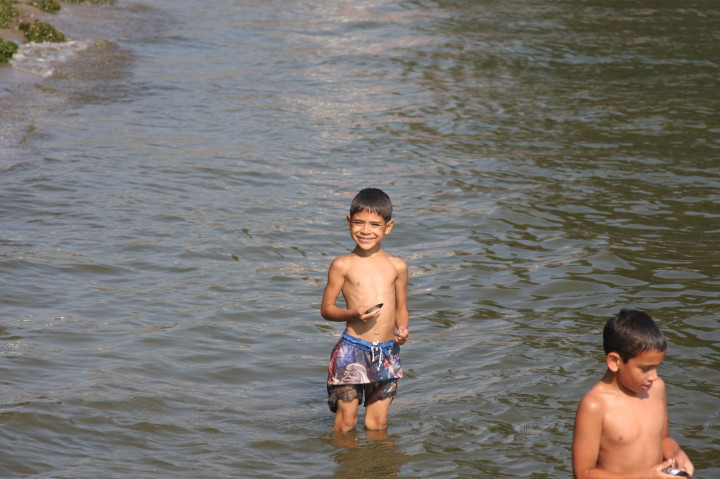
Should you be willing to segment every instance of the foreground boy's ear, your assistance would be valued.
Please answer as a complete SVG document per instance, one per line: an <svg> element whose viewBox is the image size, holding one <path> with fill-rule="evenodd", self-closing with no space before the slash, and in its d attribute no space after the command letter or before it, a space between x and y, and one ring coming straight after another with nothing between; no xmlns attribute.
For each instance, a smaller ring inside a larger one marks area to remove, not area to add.
<svg viewBox="0 0 720 479"><path fill-rule="evenodd" d="M609 352L606 357L606 361L608 369L614 373L617 372L622 362L622 360L619 354L615 352Z"/></svg>
<svg viewBox="0 0 720 479"><path fill-rule="evenodd" d="M391 230L394 225L394 220L390 220L386 223L385 227L385 231L384 234L389 234Z"/></svg>

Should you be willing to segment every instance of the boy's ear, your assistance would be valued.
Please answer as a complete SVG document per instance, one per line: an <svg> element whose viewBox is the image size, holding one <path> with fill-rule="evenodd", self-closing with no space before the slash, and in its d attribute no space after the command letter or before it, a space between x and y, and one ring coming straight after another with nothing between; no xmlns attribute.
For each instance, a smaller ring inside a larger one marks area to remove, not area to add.
<svg viewBox="0 0 720 479"><path fill-rule="evenodd" d="M619 354L615 352L609 352L606 357L606 361L608 369L614 373L617 372L622 362L622 360Z"/></svg>
<svg viewBox="0 0 720 479"><path fill-rule="evenodd" d="M388 221L385 226L385 230L384 234L386 235L389 234L392 229L394 225L394 219L393 221L392 219Z"/></svg>
<svg viewBox="0 0 720 479"><path fill-rule="evenodd" d="M348 225L348 229L350 230L352 225L351 224L351 216L350 215L346 216L346 217Z"/></svg>

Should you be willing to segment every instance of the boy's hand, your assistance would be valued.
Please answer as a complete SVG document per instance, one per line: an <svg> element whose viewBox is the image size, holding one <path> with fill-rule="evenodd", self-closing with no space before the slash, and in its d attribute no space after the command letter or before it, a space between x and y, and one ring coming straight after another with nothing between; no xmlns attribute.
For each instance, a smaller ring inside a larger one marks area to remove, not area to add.
<svg viewBox="0 0 720 479"><path fill-rule="evenodd" d="M677 479L681 477L692 477L694 472L694 468L692 464L688 459L686 463L678 463L677 459L681 456L678 455L678 457L666 460L654 468L660 475L656 477L668 478L672 478ZM683 471L687 473L687 476L682 476L665 472L669 468L678 469ZM687 459L687 456L684 457Z"/></svg>
<svg viewBox="0 0 720 479"><path fill-rule="evenodd" d="M694 466L684 451L680 450L679 454L675 458L676 463L678 468L683 470L687 472L691 477L694 475Z"/></svg>
<svg viewBox="0 0 720 479"><path fill-rule="evenodd" d="M396 342L401 345L405 343L407 340L409 336L409 330L404 328L402 329L398 329L396 330L395 339Z"/></svg>
<svg viewBox="0 0 720 479"><path fill-rule="evenodd" d="M670 466L687 472L690 477L692 477L694 473L694 467L692 463L689 459L685 452L680 449L677 455L669 459L670 463Z"/></svg>
<svg viewBox="0 0 720 479"><path fill-rule="evenodd" d="M355 315L357 320L362 322L366 322L379 316L380 314L380 309L373 310L368 312L369 306L361 306L355 310Z"/></svg>

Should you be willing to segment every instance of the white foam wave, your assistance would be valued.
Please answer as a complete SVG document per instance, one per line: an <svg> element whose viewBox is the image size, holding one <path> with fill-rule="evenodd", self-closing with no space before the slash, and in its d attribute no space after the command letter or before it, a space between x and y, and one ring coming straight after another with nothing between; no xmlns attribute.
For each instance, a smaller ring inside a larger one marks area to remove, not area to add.
<svg viewBox="0 0 720 479"><path fill-rule="evenodd" d="M13 67L19 71L44 78L48 78L54 74L58 65L65 62L79 52L88 49L88 43L81 41L70 41L59 43L35 43L33 42L22 45L10 61Z"/></svg>

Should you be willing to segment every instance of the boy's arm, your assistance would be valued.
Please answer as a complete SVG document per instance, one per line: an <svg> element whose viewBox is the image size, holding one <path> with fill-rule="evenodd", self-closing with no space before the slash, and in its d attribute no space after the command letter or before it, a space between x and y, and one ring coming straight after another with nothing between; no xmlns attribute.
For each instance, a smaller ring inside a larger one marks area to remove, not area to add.
<svg viewBox="0 0 720 479"><path fill-rule="evenodd" d="M395 341L399 344L404 344L407 340L409 336L409 314L407 304L408 265L403 260L396 258L397 277L395 283L395 326L396 330Z"/></svg>
<svg viewBox="0 0 720 479"><path fill-rule="evenodd" d="M336 303L344 285L349 262L345 257L335 258L328 271L328 277L321 304L321 314L323 318L329 321L346 322L358 320L365 321L379 314L379 311L368 313L364 312L368 309L364 306L359 307L357 311L350 310L339 308Z"/></svg>
<svg viewBox="0 0 720 479"><path fill-rule="evenodd" d="M675 440L670 437L669 430L669 423L666 409L665 413L662 446L663 459L671 461L672 466L685 471L692 476L694 473L694 466L688 457ZM667 404L666 396L665 383L660 378L658 386L662 386L659 390L664 404Z"/></svg>
<svg viewBox="0 0 720 479"><path fill-rule="evenodd" d="M602 417L603 413L601 404L590 396L586 394L580 402L576 413L572 452L572 464L575 479L588 479L592 477L591 472L596 467L599 455L600 439L602 432Z"/></svg>

